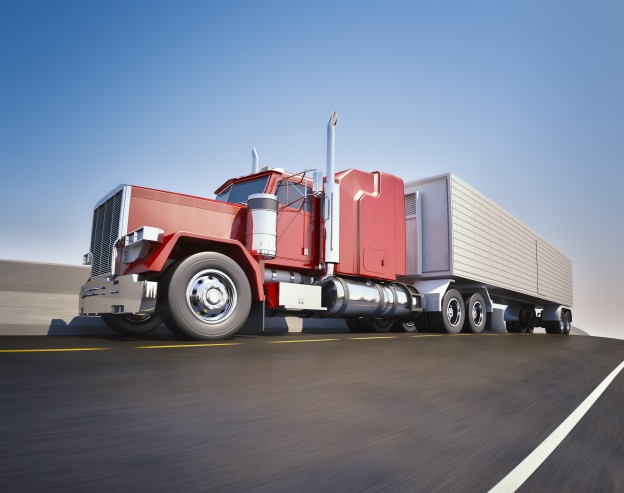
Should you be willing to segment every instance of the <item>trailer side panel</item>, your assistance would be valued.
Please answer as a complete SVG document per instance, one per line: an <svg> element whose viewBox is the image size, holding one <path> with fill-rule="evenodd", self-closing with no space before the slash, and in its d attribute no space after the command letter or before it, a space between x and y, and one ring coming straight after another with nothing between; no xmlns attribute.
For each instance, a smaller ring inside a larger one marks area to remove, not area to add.
<svg viewBox="0 0 624 493"><path fill-rule="evenodd" d="M417 191L421 193L422 209L423 272L421 278L441 277L444 271L431 269L432 265L438 264L441 256L449 252L450 275L550 302L572 306L572 272L571 261L504 209L467 184L452 175L448 174L405 184L406 198ZM438 233L448 227L448 236L443 238ZM416 273L408 271L408 276L415 277ZM412 253L408 247L408 264ZM448 250L444 243L448 237Z"/></svg>
<svg viewBox="0 0 624 493"><path fill-rule="evenodd" d="M537 294L537 274L536 235L532 233L522 224L499 206L453 176L451 182L453 241L455 267L454 274L533 296Z"/></svg>
<svg viewBox="0 0 624 493"><path fill-rule="evenodd" d="M573 302L572 281L572 264L570 260L562 255L550 245L541 239L538 239L537 246L538 272L538 292L540 296L571 307Z"/></svg>

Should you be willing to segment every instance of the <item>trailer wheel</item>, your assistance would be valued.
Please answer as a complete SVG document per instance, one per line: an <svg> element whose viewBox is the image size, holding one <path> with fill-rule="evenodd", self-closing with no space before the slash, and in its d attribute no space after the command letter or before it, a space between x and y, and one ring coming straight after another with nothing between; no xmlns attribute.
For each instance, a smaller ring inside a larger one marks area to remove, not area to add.
<svg viewBox="0 0 624 493"><path fill-rule="evenodd" d="M101 318L108 327L117 332L123 335L134 336L138 336L147 334L153 331L161 325L162 321L159 316L154 314L150 315L140 315L126 314L122 315L108 314L102 314Z"/></svg>
<svg viewBox="0 0 624 493"><path fill-rule="evenodd" d="M516 321L512 321L507 320L505 323L506 329L508 333L519 333L521 332L519 323Z"/></svg>
<svg viewBox="0 0 624 493"><path fill-rule="evenodd" d="M463 326L465 317L464 301L460 293L454 289L449 289L445 294L442 301L442 312L427 312L429 325L434 329L442 329L442 331L447 333L456 334L460 332Z"/></svg>
<svg viewBox="0 0 624 493"><path fill-rule="evenodd" d="M572 319L571 312L567 311L565 311L564 316L564 329L563 334L567 335L570 333L571 327L571 321Z"/></svg>
<svg viewBox="0 0 624 493"><path fill-rule="evenodd" d="M560 320L556 321L548 321L544 324L547 334L569 334L571 324L569 318L569 312L561 310Z"/></svg>
<svg viewBox="0 0 624 493"><path fill-rule="evenodd" d="M536 323L536 317L535 313L534 308L527 308L520 311L520 326L521 332L526 333L533 333Z"/></svg>
<svg viewBox="0 0 624 493"><path fill-rule="evenodd" d="M235 333L246 322L251 306L251 290L245 272L230 258L217 252L204 252L190 256L172 267L172 271L165 276L163 299L161 310L163 319L173 332L198 340L211 340L227 338Z"/></svg>
<svg viewBox="0 0 624 493"><path fill-rule="evenodd" d="M512 333L533 333L537 322L537 318L535 314L534 308L522 308L519 312L518 320L509 320L505 321L507 332Z"/></svg>
<svg viewBox="0 0 624 493"><path fill-rule="evenodd" d="M470 296L466 302L466 313L464 325L465 332L479 333L483 332L487 322L487 313L485 307L485 303L482 295L478 293L475 293Z"/></svg>
<svg viewBox="0 0 624 493"><path fill-rule="evenodd" d="M560 321L548 321L544 323L546 332L549 334L563 334L563 323Z"/></svg>

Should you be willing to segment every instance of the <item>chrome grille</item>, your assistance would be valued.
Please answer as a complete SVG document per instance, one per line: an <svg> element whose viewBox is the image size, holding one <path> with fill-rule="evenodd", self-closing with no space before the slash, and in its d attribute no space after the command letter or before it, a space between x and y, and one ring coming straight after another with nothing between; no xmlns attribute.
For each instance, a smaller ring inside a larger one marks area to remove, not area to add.
<svg viewBox="0 0 624 493"><path fill-rule="evenodd" d="M415 215L416 213L416 198L415 193L411 193L404 196L405 204L405 213L406 217L408 216Z"/></svg>
<svg viewBox="0 0 624 493"><path fill-rule="evenodd" d="M92 270L91 275L96 276L109 273L111 272L111 260L113 245L121 234L120 229L124 189L121 189L107 200L94 209L92 228L91 245L90 250L92 254Z"/></svg>

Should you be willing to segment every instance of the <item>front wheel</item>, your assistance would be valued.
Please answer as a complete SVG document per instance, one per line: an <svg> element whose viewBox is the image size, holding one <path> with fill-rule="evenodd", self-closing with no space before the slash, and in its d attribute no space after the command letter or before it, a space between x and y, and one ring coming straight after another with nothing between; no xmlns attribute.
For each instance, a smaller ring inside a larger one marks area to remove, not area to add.
<svg viewBox="0 0 624 493"><path fill-rule="evenodd" d="M117 332L123 335L132 336L138 336L145 335L153 331L160 326L162 322L159 316L154 314L148 315L144 315L124 314L120 315L110 314L104 314L100 317L108 327Z"/></svg>
<svg viewBox="0 0 624 493"><path fill-rule="evenodd" d="M239 265L230 258L222 254L214 252L206 252L193 255L183 260L173 267L173 271L166 279L162 301L161 312L166 324L175 331L192 339L201 340L211 340L227 338L237 332L247 319L251 306L251 290L246 275Z"/></svg>

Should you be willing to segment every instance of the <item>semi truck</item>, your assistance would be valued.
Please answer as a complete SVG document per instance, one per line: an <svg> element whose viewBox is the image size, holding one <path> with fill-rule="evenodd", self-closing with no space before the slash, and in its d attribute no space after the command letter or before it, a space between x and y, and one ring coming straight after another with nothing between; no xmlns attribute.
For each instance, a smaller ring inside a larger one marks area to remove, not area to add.
<svg viewBox="0 0 624 493"><path fill-rule="evenodd" d="M335 172L335 131L338 117L333 112L328 123L326 173L314 169L291 173L280 168L260 167L257 151L252 149L252 173L225 181L211 199L132 185L121 185L102 198L94 207L90 249L82 261L91 266L91 276L80 290L79 315L100 316L109 327L126 335L147 334L164 323L169 330L186 339L213 340L231 337L241 330L263 332L266 317L289 316L342 319L353 332L422 331L479 333L500 325L509 332L531 333L538 326L553 334L569 334L572 320L572 261L506 211L452 174L405 182L401 178L382 171L368 172L352 168Z"/></svg>

